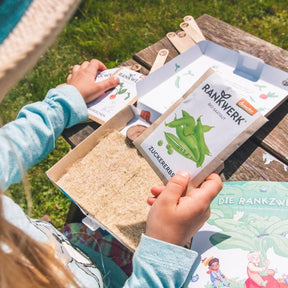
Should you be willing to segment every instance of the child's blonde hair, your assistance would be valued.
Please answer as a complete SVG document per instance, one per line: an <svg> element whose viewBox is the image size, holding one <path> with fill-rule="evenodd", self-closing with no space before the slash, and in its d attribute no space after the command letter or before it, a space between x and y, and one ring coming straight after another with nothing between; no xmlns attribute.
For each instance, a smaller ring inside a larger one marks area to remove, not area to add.
<svg viewBox="0 0 288 288"><path fill-rule="evenodd" d="M0 288L21 287L30 288L42 287L47 288L70 287L79 287L71 272L65 267L55 257L55 252L49 247L43 244L37 242L23 232L5 219L3 215L2 198L2 193L0 189L0 274Z"/></svg>

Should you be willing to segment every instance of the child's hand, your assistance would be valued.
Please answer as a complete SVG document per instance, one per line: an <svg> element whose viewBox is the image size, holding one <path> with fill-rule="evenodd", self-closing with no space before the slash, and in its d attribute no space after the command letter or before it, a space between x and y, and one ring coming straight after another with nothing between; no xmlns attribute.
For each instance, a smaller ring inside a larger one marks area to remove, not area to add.
<svg viewBox="0 0 288 288"><path fill-rule="evenodd" d="M173 244L184 246L202 226L209 217L210 215L210 204L212 201L222 189L222 182L218 174L213 173L197 188L186 189L190 179L189 171L181 171L171 178L166 186L160 186L154 187L150 190L155 197L148 198L147 202L152 206L149 213L147 221L146 234L147 236ZM186 191L185 197L181 195Z"/></svg>
<svg viewBox="0 0 288 288"><path fill-rule="evenodd" d="M106 66L99 60L94 59L89 62L87 60L80 65L75 65L73 68L72 73L68 75L66 83L72 85L78 89L82 96L85 102L88 103L100 96L106 91L117 86L119 83L119 78L115 77L111 77L108 79L96 83L95 80L98 71L102 71L106 69Z"/></svg>

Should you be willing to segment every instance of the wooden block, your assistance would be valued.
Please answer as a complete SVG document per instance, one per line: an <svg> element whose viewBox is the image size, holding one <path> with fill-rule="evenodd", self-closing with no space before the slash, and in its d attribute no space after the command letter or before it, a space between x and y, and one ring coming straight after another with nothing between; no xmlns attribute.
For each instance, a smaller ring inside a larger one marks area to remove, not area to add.
<svg viewBox="0 0 288 288"><path fill-rule="evenodd" d="M145 75L148 75L149 71L149 70L144 67L136 61L132 59L130 59L126 61L121 64L121 66L124 66L131 69L132 70L139 72Z"/></svg>

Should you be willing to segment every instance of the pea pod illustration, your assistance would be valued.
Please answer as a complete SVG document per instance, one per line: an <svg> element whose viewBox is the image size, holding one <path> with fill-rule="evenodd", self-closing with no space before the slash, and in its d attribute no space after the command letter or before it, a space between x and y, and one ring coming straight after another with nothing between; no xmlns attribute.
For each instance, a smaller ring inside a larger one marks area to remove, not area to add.
<svg viewBox="0 0 288 288"><path fill-rule="evenodd" d="M189 114L189 113L184 110L182 110L182 115L185 120L186 118L187 123L185 124L184 125L184 132L185 136L191 135L195 133L195 125L196 125L194 117Z"/></svg>
<svg viewBox="0 0 288 288"><path fill-rule="evenodd" d="M165 123L165 125L171 128L176 128L180 126L183 126L184 128L184 134L186 135L190 135L194 133L195 125L195 121L194 117L184 110L182 110L182 118L177 119L176 115L174 119L174 120L168 123Z"/></svg>
<svg viewBox="0 0 288 288"><path fill-rule="evenodd" d="M201 120L201 115L197 120L197 124L195 128L195 132L198 142L198 146L200 155L198 160L196 164L197 164L197 167L203 166L202 165L205 159L205 155L210 155L210 152L206 144L204 135L203 126Z"/></svg>
<svg viewBox="0 0 288 288"><path fill-rule="evenodd" d="M182 110L182 116L184 117L188 117L189 118L190 117L194 119L194 117L189 114L189 113L184 110Z"/></svg>
<svg viewBox="0 0 288 288"><path fill-rule="evenodd" d="M205 125L201 126L203 127L203 132L206 133L204 132L208 132L213 128L215 127L213 126Z"/></svg>
<svg viewBox="0 0 288 288"><path fill-rule="evenodd" d="M200 151L198 146L198 142L195 134L190 134L192 135L188 135L183 139L185 144L188 146L193 153L194 156L196 160L196 162L198 162L200 157Z"/></svg>
<svg viewBox="0 0 288 288"><path fill-rule="evenodd" d="M176 127L176 133L180 140L181 138L182 142L184 137L185 139L184 133L184 129L182 125L180 125Z"/></svg>
<svg viewBox="0 0 288 288"><path fill-rule="evenodd" d="M196 162L196 160L192 152L186 144L176 136L174 134L166 132L164 132L165 136L166 139L169 145L177 152L181 155L188 159L192 160L192 161Z"/></svg>
<svg viewBox="0 0 288 288"><path fill-rule="evenodd" d="M197 162L200 156L199 149L197 144L197 140L194 134L191 134L186 136L185 133L185 126L184 128L181 126L177 126L176 129L176 133L180 140L181 140L186 144L193 154L195 159L195 162Z"/></svg>
<svg viewBox="0 0 288 288"><path fill-rule="evenodd" d="M164 132L167 141L170 146L177 152L183 156L195 162L197 167L199 167L203 165L206 155L210 155L209 149L205 141L204 133L208 132L214 127L207 125L203 125L201 120L201 116L197 118L197 123L192 115L191 115L186 111L182 109L182 117L178 119L175 114L174 120L164 124L170 128L175 128L177 136L173 135L174 134Z"/></svg>
<svg viewBox="0 0 288 288"><path fill-rule="evenodd" d="M183 117L182 118L178 118L177 120L177 118L172 121L168 123L165 123L165 126L167 126L171 128L176 128L177 126L186 125L190 125L193 129L195 126L195 121L193 117L189 118Z"/></svg>

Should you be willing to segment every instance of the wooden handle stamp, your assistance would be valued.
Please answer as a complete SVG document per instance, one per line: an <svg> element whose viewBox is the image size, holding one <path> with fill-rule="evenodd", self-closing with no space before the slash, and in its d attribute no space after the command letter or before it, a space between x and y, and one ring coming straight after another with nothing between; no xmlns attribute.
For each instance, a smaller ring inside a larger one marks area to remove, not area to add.
<svg viewBox="0 0 288 288"><path fill-rule="evenodd" d="M195 45L195 41L190 37L189 37L185 31L179 31L178 33L172 32L167 33L166 36L178 51L180 54L184 52L188 49Z"/></svg>
<svg viewBox="0 0 288 288"><path fill-rule="evenodd" d="M167 49L160 49L158 53L154 62L150 70L149 74L150 74L156 70L164 65L169 53L169 50Z"/></svg>
<svg viewBox="0 0 288 288"><path fill-rule="evenodd" d="M191 28L192 26L193 31L196 31L197 35L198 33L199 40L201 37L201 40L205 40L205 36L203 34L201 30L197 24L195 20L192 15L189 15L185 16L183 20L184 20L184 22L188 23Z"/></svg>
<svg viewBox="0 0 288 288"><path fill-rule="evenodd" d="M193 40L194 41L197 43L203 40L204 40L202 36L203 36L202 33L200 35L199 32L192 26L191 26L189 22L183 22L180 24L181 30L182 28L184 32L190 36Z"/></svg>

